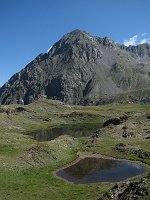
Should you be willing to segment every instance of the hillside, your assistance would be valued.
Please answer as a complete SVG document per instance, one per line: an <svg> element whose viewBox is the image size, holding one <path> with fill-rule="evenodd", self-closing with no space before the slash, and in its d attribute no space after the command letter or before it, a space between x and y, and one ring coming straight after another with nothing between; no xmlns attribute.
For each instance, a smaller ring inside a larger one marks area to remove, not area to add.
<svg viewBox="0 0 150 200"><path fill-rule="evenodd" d="M48 53L42 54L39 55L22 70L11 77L0 89L0 99L2 104L8 104L15 103L28 104L39 98L44 97L50 99L56 99L71 104L81 104L85 105L90 104L100 104L110 102L112 102L114 98L120 101L118 96L130 93L135 94L131 100L127 97L127 101L139 102L150 103L150 44L144 44L136 46L131 46L127 47L116 43L108 37L102 38L90 35L89 33L77 29L74 31L65 35L57 42L53 46ZM144 96L139 95L139 89ZM148 91L145 93L142 91Z"/></svg>

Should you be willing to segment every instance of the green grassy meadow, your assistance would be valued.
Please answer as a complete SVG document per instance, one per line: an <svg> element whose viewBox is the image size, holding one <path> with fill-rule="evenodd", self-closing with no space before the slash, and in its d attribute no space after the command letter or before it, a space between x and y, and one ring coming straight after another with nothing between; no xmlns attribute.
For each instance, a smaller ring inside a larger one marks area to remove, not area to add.
<svg viewBox="0 0 150 200"><path fill-rule="evenodd" d="M60 179L54 175L54 171L63 166L68 164L82 156L94 154L99 154L113 157L121 159L126 159L140 162L145 168L145 173L150 171L150 163L149 159L143 159L134 154L118 152L114 150L115 145L119 143L130 145L134 148L139 148L150 153L149 139L145 137L150 134L150 123L146 116L150 115L150 106L135 104L115 104L100 106L74 106L66 105L58 101L42 99L26 106L18 105L1 106L0 119L0 200L71 200L89 200L93 199L97 200L101 195L112 187L116 183L76 184L70 183ZM60 136L54 140L41 142L33 140L32 136L27 134L33 131L63 125L77 126L79 124L86 127L93 127L97 124L102 124L107 120L111 118L121 117L128 114L128 119L124 122L118 125L109 124L109 126L100 128L100 136L96 140L94 144L90 144L91 137L86 137L74 138L67 135ZM122 138L122 130L123 124L127 126L129 131L133 133L132 137ZM24 108L24 110L18 112L17 109L19 106Z"/></svg>

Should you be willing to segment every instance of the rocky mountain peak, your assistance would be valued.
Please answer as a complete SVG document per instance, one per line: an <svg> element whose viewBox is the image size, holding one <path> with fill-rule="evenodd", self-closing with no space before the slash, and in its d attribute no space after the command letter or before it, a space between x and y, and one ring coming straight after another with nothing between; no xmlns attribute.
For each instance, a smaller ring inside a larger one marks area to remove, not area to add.
<svg viewBox="0 0 150 200"><path fill-rule="evenodd" d="M62 54L66 57L67 55L67 60L70 59L71 58L76 59L74 58L89 60L91 57L91 59L95 59L101 55L102 53L100 49L99 43L96 37L95 37L84 31L77 29L73 31L64 35L59 41L55 43L51 50L49 52L49 56L55 56L62 55ZM68 57L69 55L69 58Z"/></svg>
<svg viewBox="0 0 150 200"><path fill-rule="evenodd" d="M73 31L64 35L62 38L62 40L69 40L69 39L73 41L74 40L78 39L79 40L84 40L82 39L89 40L93 40L94 36L90 35L91 34L87 32L79 29L77 29Z"/></svg>
<svg viewBox="0 0 150 200"><path fill-rule="evenodd" d="M43 97L51 99L55 99L72 104L87 104L91 103L102 102L107 99L122 92L126 92L139 89L150 88L150 72L148 67L150 54L150 45L146 44L135 46L126 47L117 44L111 39L107 37L102 38L91 35L85 31L77 29L66 34L57 42L53 46L48 53L40 54L21 71L12 76L10 80L0 88L0 100L2 104L19 103L28 104L39 98ZM139 62L139 57L145 59L146 67L144 63Z"/></svg>
<svg viewBox="0 0 150 200"><path fill-rule="evenodd" d="M74 59L76 57L83 59L83 57L88 57L84 59L87 60L96 60L97 58L101 58L102 54L103 54L102 49L102 47L113 49L120 48L120 46L111 39L112 38L106 37L102 38L94 36L93 36L87 32L77 29L73 31L64 35L58 42L56 42L48 53L49 56L51 57L60 55L64 54L65 55L69 55L71 59L72 55Z"/></svg>

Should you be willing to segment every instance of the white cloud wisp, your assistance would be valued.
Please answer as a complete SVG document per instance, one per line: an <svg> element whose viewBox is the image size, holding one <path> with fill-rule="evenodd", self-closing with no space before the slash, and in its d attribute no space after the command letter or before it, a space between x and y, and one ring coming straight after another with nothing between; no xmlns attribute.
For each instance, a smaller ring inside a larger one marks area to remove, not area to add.
<svg viewBox="0 0 150 200"><path fill-rule="evenodd" d="M136 45L137 40L138 36L139 35L136 35L132 37L128 40L125 40L124 43L125 46Z"/></svg>
<svg viewBox="0 0 150 200"><path fill-rule="evenodd" d="M150 38L144 38L146 39L142 39L140 42L140 44L149 43L150 45Z"/></svg>
<svg viewBox="0 0 150 200"><path fill-rule="evenodd" d="M144 37L148 34L146 33L142 33L138 35L135 35L127 40L124 40L123 44L126 46L135 45L141 44L148 43L150 44L150 37Z"/></svg>

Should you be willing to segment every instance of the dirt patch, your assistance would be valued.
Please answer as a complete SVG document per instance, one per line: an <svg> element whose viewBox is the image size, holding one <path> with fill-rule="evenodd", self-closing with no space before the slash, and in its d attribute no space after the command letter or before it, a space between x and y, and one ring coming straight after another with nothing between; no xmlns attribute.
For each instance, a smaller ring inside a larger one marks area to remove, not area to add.
<svg viewBox="0 0 150 200"><path fill-rule="evenodd" d="M30 166L37 167L44 166L51 160L57 160L57 158L55 154L56 154L54 150L47 149L40 146L40 145L36 145L31 147L27 149L26 149L23 155L21 155L20 159L25 163Z"/></svg>

